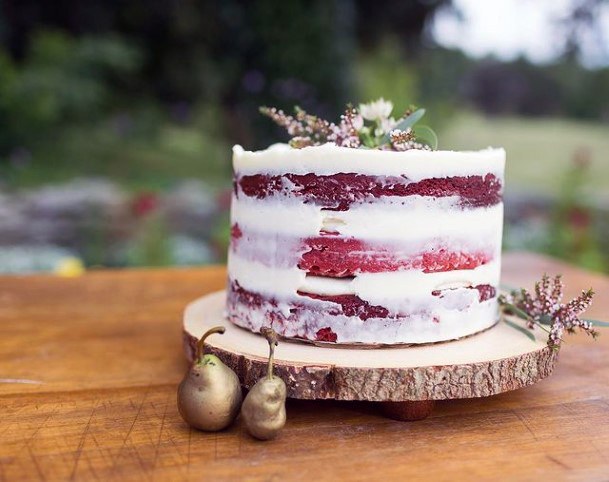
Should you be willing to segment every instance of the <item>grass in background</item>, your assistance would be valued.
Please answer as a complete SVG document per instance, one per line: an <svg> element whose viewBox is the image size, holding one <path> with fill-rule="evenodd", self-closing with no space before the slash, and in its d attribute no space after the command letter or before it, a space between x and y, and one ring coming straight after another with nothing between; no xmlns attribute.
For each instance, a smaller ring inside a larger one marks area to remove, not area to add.
<svg viewBox="0 0 609 482"><path fill-rule="evenodd" d="M565 173L570 169L574 156L582 149L587 150L591 161L587 189L594 192L594 197L602 196L609 200L609 128L604 124L562 119L510 118L488 118L470 112L456 115L450 122L445 124L438 134L441 149L468 150L484 148L489 146L504 147L507 152L506 174L507 178L507 189L521 188L558 196L561 192L561 183Z"/></svg>

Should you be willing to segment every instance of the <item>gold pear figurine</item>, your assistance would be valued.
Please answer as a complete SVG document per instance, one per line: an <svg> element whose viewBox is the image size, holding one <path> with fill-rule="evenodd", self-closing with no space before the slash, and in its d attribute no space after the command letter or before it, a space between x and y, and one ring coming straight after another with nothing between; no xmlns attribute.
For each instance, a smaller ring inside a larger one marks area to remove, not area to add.
<svg viewBox="0 0 609 482"><path fill-rule="evenodd" d="M273 374L274 348L278 344L276 332L269 328L262 328L261 332L267 339L270 351L266 376L260 379L252 388L247 395L241 408L241 415L248 431L254 437L261 440L274 439L285 424L286 418L285 404L287 393L286 385L283 380Z"/></svg>
<svg viewBox="0 0 609 482"><path fill-rule="evenodd" d="M232 423L238 414L242 399L241 385L237 375L216 356L211 354L204 354L204 342L209 335L217 333L221 334L225 332L225 327L219 326L207 331L197 343L197 351L193 363L178 388L177 399L179 412L184 420L193 427L205 431L218 431L224 429Z"/></svg>

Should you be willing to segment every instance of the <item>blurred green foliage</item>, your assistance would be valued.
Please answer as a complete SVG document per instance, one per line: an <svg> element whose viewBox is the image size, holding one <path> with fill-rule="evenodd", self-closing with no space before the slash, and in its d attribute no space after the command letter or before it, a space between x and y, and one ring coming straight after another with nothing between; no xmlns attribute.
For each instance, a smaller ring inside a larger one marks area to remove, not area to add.
<svg viewBox="0 0 609 482"><path fill-rule="evenodd" d="M129 187L163 188L176 179L192 176L224 181L230 173L230 153L219 109L211 103L192 108L188 124L173 121L161 104L147 97L130 99L122 88L134 81L129 79L137 73L143 58L141 51L117 37L91 37L76 39L59 32L39 32L32 41L31 52L22 63L13 61L0 49L0 175L10 186L28 186L67 180L77 175L107 176L118 180Z"/></svg>
<svg viewBox="0 0 609 482"><path fill-rule="evenodd" d="M97 118L117 108L120 102L114 92L122 79L136 71L141 63L141 53L117 37L86 37L77 41L59 32L43 32L36 33L32 41L30 53L24 61L18 64L10 59L6 52L0 50L0 150L0 155L17 146L35 147L54 138L59 130L72 123L87 121Z"/></svg>
<svg viewBox="0 0 609 482"><path fill-rule="evenodd" d="M172 186L177 181L187 178L203 179L213 186L226 184L231 174L231 146L222 131L222 123L218 121L218 110L213 106L201 107L188 125L180 125L166 119L153 107L143 107L135 112L119 114L90 123L68 125L58 130L48 142L36 144L32 151L15 150L7 162L0 165L0 177L13 188L38 186L44 184L61 182L77 177L106 177L111 178L130 190L162 190ZM20 156L27 156L22 162Z"/></svg>
<svg viewBox="0 0 609 482"><path fill-rule="evenodd" d="M581 148L575 154L572 164L564 173L561 180L560 196L558 198L551 218L547 249L548 253L589 269L596 270L606 265L606 258L598 242L594 217L595 213L591 207L590 194L586 189L588 184L590 172L590 154L588 148Z"/></svg>
<svg viewBox="0 0 609 482"><path fill-rule="evenodd" d="M129 265L136 266L168 266L173 265L170 248L170 232L167 227L165 220L158 212L152 212L145 217L139 227L139 231L133 240L132 245L127 254Z"/></svg>
<svg viewBox="0 0 609 482"><path fill-rule="evenodd" d="M413 61L408 61L404 59L396 39L389 38L372 54L361 54L356 65L357 92L358 100L364 102L382 97L393 102L396 112L400 113L406 110L415 100L420 98L419 78Z"/></svg>
<svg viewBox="0 0 609 482"><path fill-rule="evenodd" d="M433 11L448 1L352 0L273 1L213 0L202 2L146 2L139 0L117 2L66 0L61 12L51 3L24 0L12 3L13 18L0 16L0 186L15 189L92 176L109 177L132 191L163 191L184 178L201 178L214 188L230 183L230 145L240 142L249 148L260 148L286 137L257 112L262 103L290 110L295 103L315 114L336 119L348 100L356 104L383 96L395 102L397 113L413 103L428 109L425 121L438 131L441 149L475 149L499 144L508 150L508 187L518 185L554 196L558 201L543 250L589 267L603 264L604 239L595 228L600 222L581 199L593 190L609 191L609 139L606 134L609 116L609 69L584 69L571 54L550 65L535 65L523 59L503 63L494 59L472 60L460 52L424 44L421 34ZM153 216L143 226L129 255L131 264L169 264L167 226ZM92 264L104 261L105 232L92 229L84 257ZM585 148L591 160L585 169L572 165L572 153ZM225 222L214 229L214 242L221 245L229 235Z"/></svg>
<svg viewBox="0 0 609 482"><path fill-rule="evenodd" d="M574 154L584 148L588 151L590 160L588 174L582 187L590 196L609 192L609 138L606 125L602 123L561 118L530 118L514 116L490 117L469 110L461 109L450 121L439 128L438 133L441 148L459 150L482 149L491 146L505 148L507 153L506 171L508 192L514 188L520 188L548 196L559 197L563 189L563 176L571 170Z"/></svg>
<svg viewBox="0 0 609 482"><path fill-rule="evenodd" d="M336 117L353 92L351 70L355 48L353 34L353 5L349 0L277 2L266 0L256 2L230 1L190 2L178 6L171 2L149 5L134 0L113 6L99 4L88 10L75 3L71 18L27 1L11 8L17 21L12 33L18 37L12 54L0 48L0 180L12 188L67 180L76 175L110 177L133 189L162 189L185 177L200 177L212 183L226 183L230 176L230 145L239 142L251 148L261 147L280 138L272 123L260 121L257 106L267 104L290 107L295 104ZM62 30L41 30L36 23L61 26ZM96 36L81 33L86 30L97 31ZM97 9L107 15L90 16ZM22 9L23 17L14 14Z"/></svg>

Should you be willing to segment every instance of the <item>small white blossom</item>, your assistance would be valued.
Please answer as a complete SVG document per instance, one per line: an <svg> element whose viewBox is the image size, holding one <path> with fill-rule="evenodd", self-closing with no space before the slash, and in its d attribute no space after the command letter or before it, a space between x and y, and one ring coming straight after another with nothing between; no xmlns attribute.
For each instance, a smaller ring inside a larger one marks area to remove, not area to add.
<svg viewBox="0 0 609 482"><path fill-rule="evenodd" d="M386 119L390 116L393 109L393 104L389 101L385 101L382 97L376 101L371 102L366 104L360 104L359 109L361 115L364 119L373 121Z"/></svg>
<svg viewBox="0 0 609 482"><path fill-rule="evenodd" d="M391 138L393 138L401 135L405 136L409 136L413 135L413 131L410 127L405 130L395 129L391 130L389 134Z"/></svg>
<svg viewBox="0 0 609 482"><path fill-rule="evenodd" d="M381 128L383 132L383 134L391 131L396 127L398 122L392 117L390 118L382 119L381 122Z"/></svg>
<svg viewBox="0 0 609 482"><path fill-rule="evenodd" d="M352 121L352 125L354 129L358 131L362 129L364 125L364 120L362 116L361 115L357 115L353 117Z"/></svg>

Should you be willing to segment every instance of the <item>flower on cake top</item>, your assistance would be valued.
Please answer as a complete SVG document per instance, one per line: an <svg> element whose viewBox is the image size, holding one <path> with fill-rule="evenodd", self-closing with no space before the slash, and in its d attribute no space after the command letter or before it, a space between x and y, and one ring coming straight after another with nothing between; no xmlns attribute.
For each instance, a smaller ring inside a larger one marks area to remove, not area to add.
<svg viewBox="0 0 609 482"><path fill-rule="evenodd" d="M385 101L382 97L380 99L364 104L359 104L359 111L362 117L367 120L374 121L388 119L391 114L393 110L393 103L389 101Z"/></svg>
<svg viewBox="0 0 609 482"><path fill-rule="evenodd" d="M433 130L426 126L415 125L425 115L425 110L411 107L398 119L391 117L393 106L392 102L381 99L364 104L360 104L358 108L348 105L339 123L333 123L310 114L296 106L293 116L273 107L261 107L260 112L269 117L276 123L286 129L291 138L289 143L294 149L331 143L343 147L404 151L413 149L428 150L437 149L437 138Z"/></svg>

